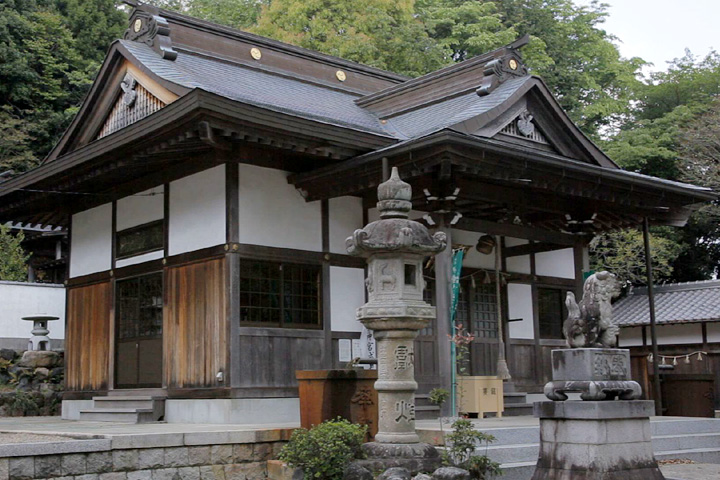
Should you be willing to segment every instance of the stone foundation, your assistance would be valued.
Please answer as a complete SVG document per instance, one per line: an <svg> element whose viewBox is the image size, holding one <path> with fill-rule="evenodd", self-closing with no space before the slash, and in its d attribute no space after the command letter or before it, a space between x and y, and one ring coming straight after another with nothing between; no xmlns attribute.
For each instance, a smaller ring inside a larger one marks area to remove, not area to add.
<svg viewBox="0 0 720 480"><path fill-rule="evenodd" d="M262 480L267 478L267 461L276 457L285 441L225 444L187 446L176 446L164 448L130 448L78 453L46 454L37 454L30 456L17 456L0 458L0 480L38 480L42 479L83 480ZM64 445L66 450L72 450L72 442L59 442L52 445ZM16 453L22 454L23 448Z"/></svg>
<svg viewBox="0 0 720 480"><path fill-rule="evenodd" d="M654 401L598 401L539 402L535 404L535 415L540 418L540 454L532 480L664 480L653 455L649 418L654 412Z"/></svg>

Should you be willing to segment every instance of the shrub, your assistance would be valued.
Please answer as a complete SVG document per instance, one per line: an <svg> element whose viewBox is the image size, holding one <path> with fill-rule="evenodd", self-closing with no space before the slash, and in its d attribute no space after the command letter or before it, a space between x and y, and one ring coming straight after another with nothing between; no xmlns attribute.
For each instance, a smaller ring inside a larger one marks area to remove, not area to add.
<svg viewBox="0 0 720 480"><path fill-rule="evenodd" d="M484 480L501 473L500 464L492 461L485 455L473 455L477 447L484 444L486 448L491 443L495 441L495 437L474 429L472 422L466 419L459 419L452 424L453 432L445 435L446 447L443 452L443 461L444 465L450 465L466 469L471 473L471 477L475 479Z"/></svg>
<svg viewBox="0 0 720 480"><path fill-rule="evenodd" d="M338 418L334 420L329 420L310 429L295 429L289 441L281 450L279 458L292 467L302 468L306 479L330 480L341 479L346 465L351 461L362 456L361 446L365 437L368 426L353 424L344 419Z"/></svg>

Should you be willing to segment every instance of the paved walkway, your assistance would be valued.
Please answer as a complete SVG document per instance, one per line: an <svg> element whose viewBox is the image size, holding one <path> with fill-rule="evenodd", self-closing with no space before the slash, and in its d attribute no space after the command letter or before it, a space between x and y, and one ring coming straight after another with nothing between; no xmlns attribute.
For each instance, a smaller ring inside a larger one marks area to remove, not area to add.
<svg viewBox="0 0 720 480"><path fill-rule="evenodd" d="M661 471L667 480L716 480L720 479L720 465L714 464L674 464L672 465L665 465L661 466Z"/></svg>

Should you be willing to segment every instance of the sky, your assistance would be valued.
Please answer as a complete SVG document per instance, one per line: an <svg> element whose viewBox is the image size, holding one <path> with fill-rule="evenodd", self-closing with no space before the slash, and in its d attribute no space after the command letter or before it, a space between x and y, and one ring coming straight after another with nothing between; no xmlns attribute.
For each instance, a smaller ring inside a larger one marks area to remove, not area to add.
<svg viewBox="0 0 720 480"><path fill-rule="evenodd" d="M601 3L609 4L609 17L601 28L618 38L617 44L622 55L628 58L637 56L655 64L644 71L666 70L667 66L666 62L684 55L685 48L689 48L694 55L703 57L713 49L720 49L720 29L717 22L720 17L720 0L605 0ZM589 5L592 0L574 0L577 5Z"/></svg>

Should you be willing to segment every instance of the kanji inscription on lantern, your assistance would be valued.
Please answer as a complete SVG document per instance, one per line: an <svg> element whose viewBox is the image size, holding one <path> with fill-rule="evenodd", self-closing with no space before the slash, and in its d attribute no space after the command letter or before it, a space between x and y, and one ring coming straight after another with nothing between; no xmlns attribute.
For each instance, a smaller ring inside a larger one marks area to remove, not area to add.
<svg viewBox="0 0 720 480"><path fill-rule="evenodd" d="M413 358L414 354L410 348L405 345L398 345L395 349L395 363L394 370L405 370L413 367Z"/></svg>
<svg viewBox="0 0 720 480"><path fill-rule="evenodd" d="M405 422L415 422L415 405L412 403L402 400L395 403L395 410L398 415L396 416L395 421L396 423Z"/></svg>

